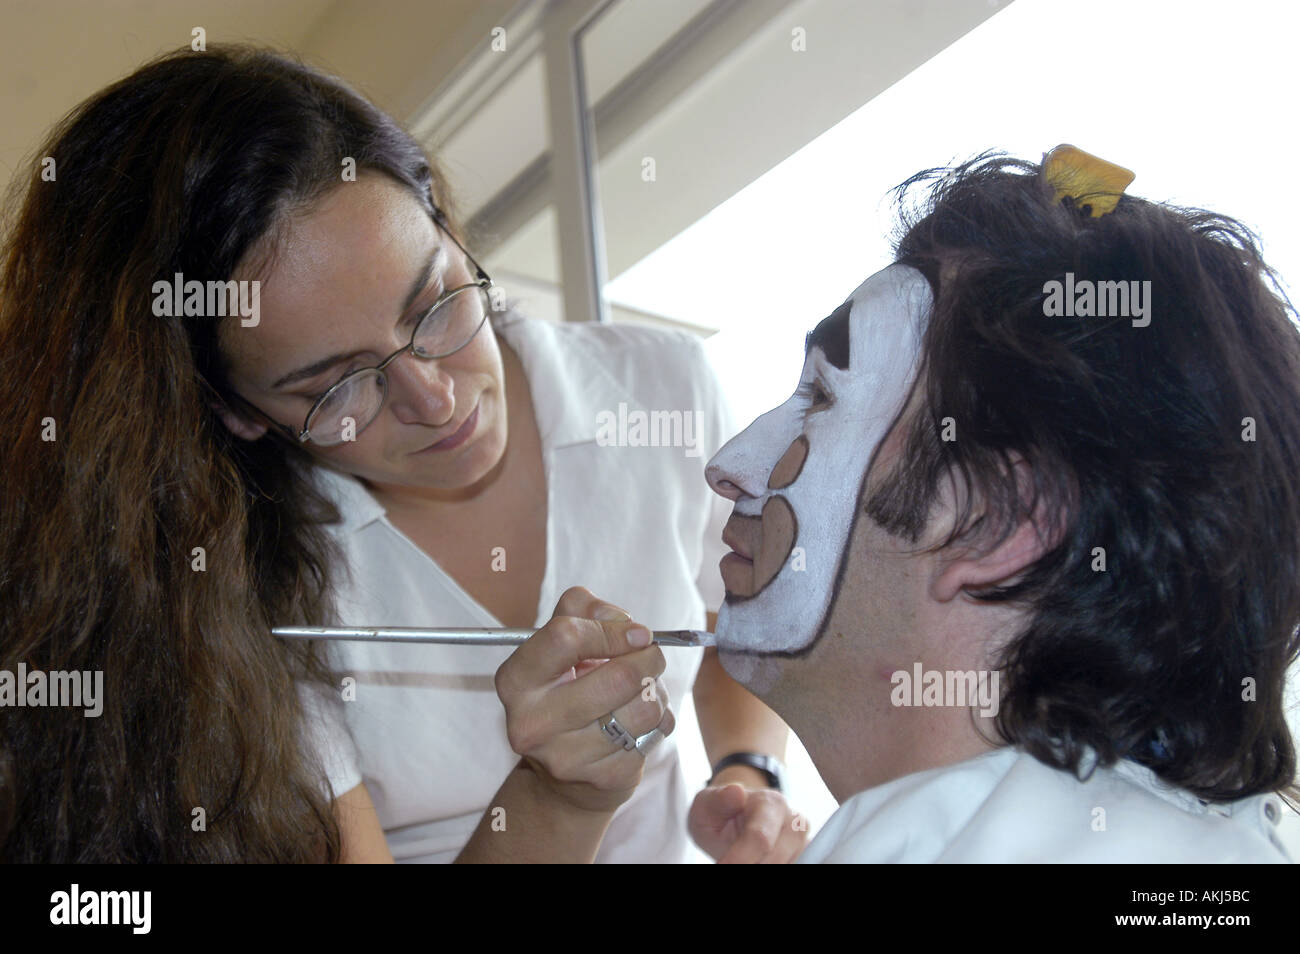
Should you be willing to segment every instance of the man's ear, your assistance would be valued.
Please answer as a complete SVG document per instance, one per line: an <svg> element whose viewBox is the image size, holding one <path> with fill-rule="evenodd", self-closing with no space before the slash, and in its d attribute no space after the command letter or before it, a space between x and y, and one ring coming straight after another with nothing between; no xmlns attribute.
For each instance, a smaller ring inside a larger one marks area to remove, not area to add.
<svg viewBox="0 0 1300 954"><path fill-rule="evenodd" d="M1064 514L1050 512L1046 503L1041 498L1034 507L1032 517L1023 518L1008 537L991 549L976 547L963 549L961 544L954 544L952 553L940 552L935 574L930 584L930 594L935 601L945 602L954 598L964 590L978 590L999 585L1006 585L1059 543L1065 530ZM1024 506L1028 507L1033 495L1033 471L1021 455L1013 453L1012 459L1018 491Z"/></svg>
<svg viewBox="0 0 1300 954"><path fill-rule="evenodd" d="M236 436L248 441L254 441L259 439L267 432L267 425L242 417L223 402L215 401L209 401L210 406L222 421L226 428Z"/></svg>

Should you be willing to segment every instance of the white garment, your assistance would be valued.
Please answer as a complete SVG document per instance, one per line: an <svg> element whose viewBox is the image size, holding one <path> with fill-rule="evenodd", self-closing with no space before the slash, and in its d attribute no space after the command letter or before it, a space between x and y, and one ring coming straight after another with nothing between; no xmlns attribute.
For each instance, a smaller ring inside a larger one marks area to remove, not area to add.
<svg viewBox="0 0 1300 954"><path fill-rule="evenodd" d="M326 798L335 799L362 783L359 755L345 724L341 701L337 694L331 694L326 687L300 680L298 688L304 714L306 744L317 753L329 787L323 792Z"/></svg>
<svg viewBox="0 0 1300 954"><path fill-rule="evenodd" d="M1164 785L1150 769L1125 760L1108 769L1098 768L1086 783L1046 765L1016 747L1004 747L959 763L915 773L863 791L843 803L800 857L801 863L934 862L1118 863L1291 862L1276 831L1284 808L1276 795L1260 795L1225 805L1203 804L1187 791Z"/></svg>
<svg viewBox="0 0 1300 954"><path fill-rule="evenodd" d="M627 325L555 324L505 314L495 328L521 358L535 407L545 465L548 503L547 554L535 625L546 623L565 588L580 584L655 629L704 628L706 610L716 610L724 596L717 564L726 550L720 539L728 508L706 485L703 466L732 433L732 423L700 343L687 334ZM396 861L451 862L463 847L518 758L509 747L493 676L511 648L335 642L330 663L339 678L354 677L357 698L342 707L359 755L359 766ZM337 624L486 627L503 625L386 518L384 509L358 479L316 466L317 484L338 504L344 522L329 529L344 550L351 577L335 574ZM685 857L687 793L672 737L649 755L643 780L634 795L615 815L597 856L600 862L677 862ZM619 417L621 402L633 410L688 411L702 430L696 456L679 446L602 446L597 441L601 411ZM668 649L664 683L674 707L691 691L703 650ZM490 561L493 540L465 540Z"/></svg>

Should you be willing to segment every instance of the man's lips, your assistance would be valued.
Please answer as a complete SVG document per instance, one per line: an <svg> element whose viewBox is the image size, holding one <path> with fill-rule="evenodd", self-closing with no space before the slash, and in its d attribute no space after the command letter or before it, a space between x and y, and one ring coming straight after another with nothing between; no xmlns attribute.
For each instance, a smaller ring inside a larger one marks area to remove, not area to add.
<svg viewBox="0 0 1300 954"><path fill-rule="evenodd" d="M478 417L479 406L477 403L473 410L456 429L453 433L429 446L413 453L419 454L449 450L464 444L475 431Z"/></svg>
<svg viewBox="0 0 1300 954"><path fill-rule="evenodd" d="M728 596L747 597L753 595L754 589L754 575L752 562L734 552L725 555L719 562L719 570L723 580L725 591Z"/></svg>
<svg viewBox="0 0 1300 954"><path fill-rule="evenodd" d="M730 547L736 554L748 561L752 561L751 550L744 545L738 538L737 534L733 530L730 520L725 527L721 538L723 543ZM732 520L739 519L757 519L755 518L738 518L733 515Z"/></svg>
<svg viewBox="0 0 1300 954"><path fill-rule="evenodd" d="M797 522L789 502L782 496L770 496L764 504L761 517L743 516L733 512L724 528L722 540L734 550L720 561L719 568L728 597L751 597L762 591L773 579L790 556L797 533Z"/></svg>
<svg viewBox="0 0 1300 954"><path fill-rule="evenodd" d="M724 528L721 540L734 551L726 554L718 564L727 594L742 597L752 596L755 591L753 557L761 532L761 518L744 516L733 513Z"/></svg>

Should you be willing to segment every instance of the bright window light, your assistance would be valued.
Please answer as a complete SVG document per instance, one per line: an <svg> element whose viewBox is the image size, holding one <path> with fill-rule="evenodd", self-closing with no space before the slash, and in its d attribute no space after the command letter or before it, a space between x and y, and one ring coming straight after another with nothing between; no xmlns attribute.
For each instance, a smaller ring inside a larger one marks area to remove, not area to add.
<svg viewBox="0 0 1300 954"><path fill-rule="evenodd" d="M1300 272L1300 240L1295 231L1292 163L1297 153L1291 102L1296 86L1294 38L1300 31L1297 5L1247 0L1230 5L1185 0L1016 0L608 284L610 301L721 330L708 344L725 387L744 422L780 402L793 390L802 360L802 336L869 275L889 263L893 212L886 193L912 173L993 148L1032 160L1065 141L1136 171L1130 194L1206 208L1237 217L1262 235L1266 260L1293 283Z"/></svg>

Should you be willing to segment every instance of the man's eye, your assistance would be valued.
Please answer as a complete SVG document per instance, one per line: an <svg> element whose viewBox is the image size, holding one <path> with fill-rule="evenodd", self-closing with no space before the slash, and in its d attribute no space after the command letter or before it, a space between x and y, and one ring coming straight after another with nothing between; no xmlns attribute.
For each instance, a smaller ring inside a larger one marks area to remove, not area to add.
<svg viewBox="0 0 1300 954"><path fill-rule="evenodd" d="M831 403L831 397L817 381L812 381L799 387L798 392L803 398L809 402L810 406L814 407Z"/></svg>
<svg viewBox="0 0 1300 954"><path fill-rule="evenodd" d="M833 403L833 397L816 381L812 381L799 387L798 392L803 398L807 402L803 414L805 421L811 413L822 410Z"/></svg>

